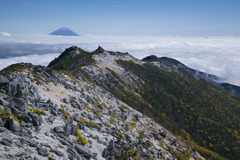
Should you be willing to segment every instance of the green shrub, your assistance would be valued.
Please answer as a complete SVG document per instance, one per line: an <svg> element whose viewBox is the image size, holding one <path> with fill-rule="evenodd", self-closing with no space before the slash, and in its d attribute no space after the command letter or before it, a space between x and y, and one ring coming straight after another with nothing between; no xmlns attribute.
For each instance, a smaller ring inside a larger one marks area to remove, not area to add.
<svg viewBox="0 0 240 160"><path fill-rule="evenodd" d="M66 120L69 121L70 121L70 119L68 113L64 110L64 106L62 105L60 110L59 108L60 112L62 112L64 115Z"/></svg>
<svg viewBox="0 0 240 160"><path fill-rule="evenodd" d="M80 131L79 126L77 126L77 132L76 137L78 138L78 142L82 145L85 146L88 142L85 137L84 137Z"/></svg>
<svg viewBox="0 0 240 160"><path fill-rule="evenodd" d="M167 134L163 131L162 130L161 135L164 139L165 138Z"/></svg>
<svg viewBox="0 0 240 160"><path fill-rule="evenodd" d="M148 141L149 142L147 142L150 148L154 145L152 143Z"/></svg>
<svg viewBox="0 0 240 160"><path fill-rule="evenodd" d="M112 118L110 118L110 123L114 123L114 119Z"/></svg>
<svg viewBox="0 0 240 160"><path fill-rule="evenodd" d="M130 149L127 151L129 156L132 156L133 154L133 150Z"/></svg>
<svg viewBox="0 0 240 160"><path fill-rule="evenodd" d="M122 106L118 106L119 109L123 112L127 112Z"/></svg>
<svg viewBox="0 0 240 160"><path fill-rule="evenodd" d="M136 124L134 123L130 123L131 129L133 130L136 126Z"/></svg>
<svg viewBox="0 0 240 160"><path fill-rule="evenodd" d="M80 121L86 124L92 125L94 128L98 130L100 128L97 124L87 121L88 120L79 119Z"/></svg>
<svg viewBox="0 0 240 160"><path fill-rule="evenodd" d="M137 121L133 116L132 120L135 122L137 122Z"/></svg>
<svg viewBox="0 0 240 160"><path fill-rule="evenodd" d="M116 119L117 117L115 113L113 111L111 114L113 119Z"/></svg>
<svg viewBox="0 0 240 160"><path fill-rule="evenodd" d="M100 115L100 113L98 113L98 112L93 110L92 108L87 105L86 104L86 108L87 108L92 112L97 115Z"/></svg>
<svg viewBox="0 0 240 160"><path fill-rule="evenodd" d="M10 113L7 111L1 108L0 109L0 117L3 118L9 118L10 117Z"/></svg>
<svg viewBox="0 0 240 160"><path fill-rule="evenodd" d="M125 138L122 133L118 131L117 132L117 133L121 138L126 140L126 136Z"/></svg>

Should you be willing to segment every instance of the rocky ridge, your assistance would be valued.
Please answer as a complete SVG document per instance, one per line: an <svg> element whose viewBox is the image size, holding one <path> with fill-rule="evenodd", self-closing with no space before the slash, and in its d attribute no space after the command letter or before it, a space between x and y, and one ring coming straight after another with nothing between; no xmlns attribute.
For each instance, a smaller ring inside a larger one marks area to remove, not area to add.
<svg viewBox="0 0 240 160"><path fill-rule="evenodd" d="M135 94L140 92L139 86L145 82L117 64L115 60L121 59L126 60L131 60L140 64L145 63L138 60L126 53L114 52L104 52L100 49L101 54L92 56L95 61L93 65L84 67L73 77L64 74L42 66L36 66L24 67L22 72L12 72L7 78L0 75L0 106L1 110L0 133L1 140L0 151L2 159L98 159L176 159L176 153L181 153L191 159L195 159L202 158L195 150L188 147L160 125L141 113L135 110L115 97L102 87L97 86L101 84L112 86L117 85ZM127 87L123 86L119 80L112 75L111 70L113 70L121 75L121 80L128 84ZM88 76L95 82L89 81Z"/></svg>

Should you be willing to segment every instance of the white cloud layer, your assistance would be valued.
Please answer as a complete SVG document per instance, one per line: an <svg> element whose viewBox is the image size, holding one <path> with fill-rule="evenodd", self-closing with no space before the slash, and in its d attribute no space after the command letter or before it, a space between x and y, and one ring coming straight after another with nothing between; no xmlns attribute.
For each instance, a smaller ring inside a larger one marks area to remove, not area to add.
<svg viewBox="0 0 240 160"><path fill-rule="evenodd" d="M9 33L5 32L0 32L0 36L11 36Z"/></svg>
<svg viewBox="0 0 240 160"><path fill-rule="evenodd" d="M66 48L75 45L87 51L94 51L100 44L105 50L128 52L137 58L141 59L149 55L155 55L159 57L165 56L176 59L188 66L195 69L212 74L213 74L226 79L226 82L238 85L240 86L240 37L127 37L105 36L99 36L87 35L76 37L55 36L45 35L39 35L19 36L13 35L8 37L4 36L0 36L0 62L0 69L10 64L22 61L37 64L47 65L50 61L59 55ZM57 54L49 54L51 53L59 53Z"/></svg>

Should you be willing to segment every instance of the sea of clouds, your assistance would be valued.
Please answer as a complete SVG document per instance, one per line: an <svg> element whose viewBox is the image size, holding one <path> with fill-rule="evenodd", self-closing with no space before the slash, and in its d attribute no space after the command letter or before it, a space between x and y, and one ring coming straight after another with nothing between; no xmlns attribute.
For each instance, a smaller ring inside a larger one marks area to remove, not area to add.
<svg viewBox="0 0 240 160"><path fill-rule="evenodd" d="M56 57L68 47L75 45L87 51L93 51L100 45L106 50L127 52L137 58L141 59L149 55L155 55L159 57L163 56L173 58L194 69L216 75L226 79L226 82L240 86L240 37L233 37L229 36L223 37L156 37L150 36L132 37L110 36L102 36L86 35L75 37L56 36L46 35L24 35L26 36L16 35L6 36L2 35L0 38L0 69L4 68L13 63L23 62L44 65L48 65L48 63Z"/></svg>

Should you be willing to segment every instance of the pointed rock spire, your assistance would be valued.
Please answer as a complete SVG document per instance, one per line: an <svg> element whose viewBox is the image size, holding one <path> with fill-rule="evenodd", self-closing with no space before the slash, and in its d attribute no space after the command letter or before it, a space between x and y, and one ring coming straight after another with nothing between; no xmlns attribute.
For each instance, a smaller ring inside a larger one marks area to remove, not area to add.
<svg viewBox="0 0 240 160"><path fill-rule="evenodd" d="M96 53L103 53L105 51L101 46L97 46L99 47L93 52Z"/></svg>

